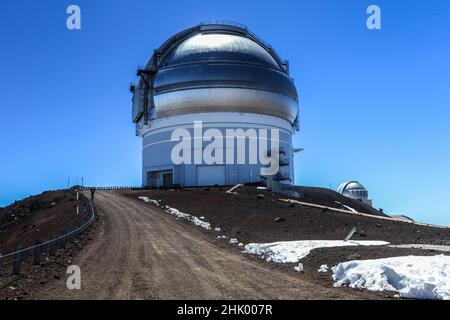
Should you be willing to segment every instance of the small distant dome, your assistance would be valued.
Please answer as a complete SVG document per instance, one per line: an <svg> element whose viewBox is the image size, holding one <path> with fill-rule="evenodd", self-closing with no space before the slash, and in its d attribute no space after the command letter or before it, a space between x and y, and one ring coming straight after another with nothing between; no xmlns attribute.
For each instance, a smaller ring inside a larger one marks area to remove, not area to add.
<svg viewBox="0 0 450 320"><path fill-rule="evenodd" d="M367 201L368 199L368 192L366 188L361 184L357 181L349 181L351 182L346 182L341 184L338 189L338 192L347 197L354 199L363 201Z"/></svg>

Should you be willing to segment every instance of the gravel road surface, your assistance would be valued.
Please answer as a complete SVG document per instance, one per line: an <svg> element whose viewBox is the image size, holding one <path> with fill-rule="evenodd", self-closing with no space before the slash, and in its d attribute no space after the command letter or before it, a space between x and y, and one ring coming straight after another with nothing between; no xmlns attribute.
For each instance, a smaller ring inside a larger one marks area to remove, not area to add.
<svg viewBox="0 0 450 320"><path fill-rule="evenodd" d="M66 277L53 281L46 285L32 298L39 299L339 299L378 298L369 293L321 286L293 272L287 272L271 265L254 261L243 254L217 246L208 235L198 228L176 219L158 208L115 192L98 191L94 203L103 222L91 244L81 251L72 262L81 268L82 290L69 290L66 286Z"/></svg>

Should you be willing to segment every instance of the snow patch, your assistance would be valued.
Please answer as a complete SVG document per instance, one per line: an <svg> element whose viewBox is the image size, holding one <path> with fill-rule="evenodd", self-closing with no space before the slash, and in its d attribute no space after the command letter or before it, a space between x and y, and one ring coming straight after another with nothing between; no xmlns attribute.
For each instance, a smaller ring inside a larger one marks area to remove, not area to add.
<svg viewBox="0 0 450 320"><path fill-rule="evenodd" d="M239 241L235 238L231 238L233 239L230 239L229 243L232 244L237 244L238 242Z"/></svg>
<svg viewBox="0 0 450 320"><path fill-rule="evenodd" d="M137 197L141 200L147 203L153 204L157 206L161 206L160 205L158 200L151 199L145 196L139 196L141 197Z"/></svg>
<svg viewBox="0 0 450 320"><path fill-rule="evenodd" d="M329 269L328 265L324 264L325 265L321 265L318 271L320 273L326 273L330 270Z"/></svg>
<svg viewBox="0 0 450 320"><path fill-rule="evenodd" d="M341 263L332 268L335 286L347 285L352 288L362 288L374 291L394 291L398 292L400 297L406 298L427 299L437 299L450 300L450 256L439 255L437 256L411 256L387 258L381 259L352 261Z"/></svg>
<svg viewBox="0 0 450 320"><path fill-rule="evenodd" d="M312 249L331 247L356 246L360 245L365 246L388 245L388 242L380 241L352 241L330 240L304 240L300 241L286 241L270 243L252 243L245 245L244 252L251 254L258 255L270 262L283 263L295 263L307 256Z"/></svg>
<svg viewBox="0 0 450 320"><path fill-rule="evenodd" d="M294 267L295 270L299 272L304 272L304 267L302 263L298 263L300 264L296 267Z"/></svg>
<svg viewBox="0 0 450 320"><path fill-rule="evenodd" d="M184 213L179 210L175 208L173 208L167 205L166 205L162 208L164 208L167 213L174 215L178 218L184 219L198 226L207 230L211 230L211 226L209 222L203 221L197 217L186 213ZM148 197L142 196L138 198L146 203L150 203L155 205L159 207L162 207L160 204L160 200L149 199Z"/></svg>

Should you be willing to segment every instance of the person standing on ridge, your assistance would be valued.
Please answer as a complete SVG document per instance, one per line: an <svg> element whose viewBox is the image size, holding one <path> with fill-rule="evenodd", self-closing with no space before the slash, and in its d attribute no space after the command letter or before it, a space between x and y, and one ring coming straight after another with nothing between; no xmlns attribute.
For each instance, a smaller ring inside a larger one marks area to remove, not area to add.
<svg viewBox="0 0 450 320"><path fill-rule="evenodd" d="M94 200L94 196L96 189L95 187L91 187L90 189L91 197L91 201Z"/></svg>

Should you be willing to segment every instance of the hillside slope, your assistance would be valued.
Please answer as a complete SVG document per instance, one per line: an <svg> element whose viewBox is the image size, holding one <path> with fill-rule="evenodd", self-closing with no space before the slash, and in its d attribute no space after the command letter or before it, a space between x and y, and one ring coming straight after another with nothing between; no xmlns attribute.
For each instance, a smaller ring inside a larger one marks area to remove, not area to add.
<svg viewBox="0 0 450 320"><path fill-rule="evenodd" d="M268 242L294 240L343 240L354 226L357 230L352 239L359 240L382 240L397 244L407 243L450 244L450 229L437 228L417 225L405 222L380 219L375 215L371 217L339 212L296 204L292 205L279 200L288 197L265 190L259 190L253 186L247 186L238 189L236 194L227 194L225 188L184 189L178 190L123 191L126 195L135 199L140 196L146 196L151 199L160 200L162 205L167 205L198 217L203 217L215 228L220 228L222 233L237 239L243 243L258 242ZM335 199L364 212L368 211L364 204L358 207L359 202L351 200L342 199L340 195L332 191L316 188L305 188L305 197L298 200L319 204L330 205L342 209L338 204L334 203ZM259 194L265 195L262 199Z"/></svg>
<svg viewBox="0 0 450 320"><path fill-rule="evenodd" d="M35 244L36 240L50 239L51 237L70 229L85 217L86 213L80 206L79 214L76 213L77 202L74 195L65 189L61 191L49 191L17 201L10 205L0 209L0 253L5 254L12 252L16 245L29 246Z"/></svg>
<svg viewBox="0 0 450 320"><path fill-rule="evenodd" d="M346 197L337 192L330 189L313 187L303 187L303 198L301 198L301 201L314 203L326 206L333 207L340 209L347 209L341 205L336 202L338 202L344 205L352 208L359 212L369 214L387 216L378 210L371 206L363 202Z"/></svg>

